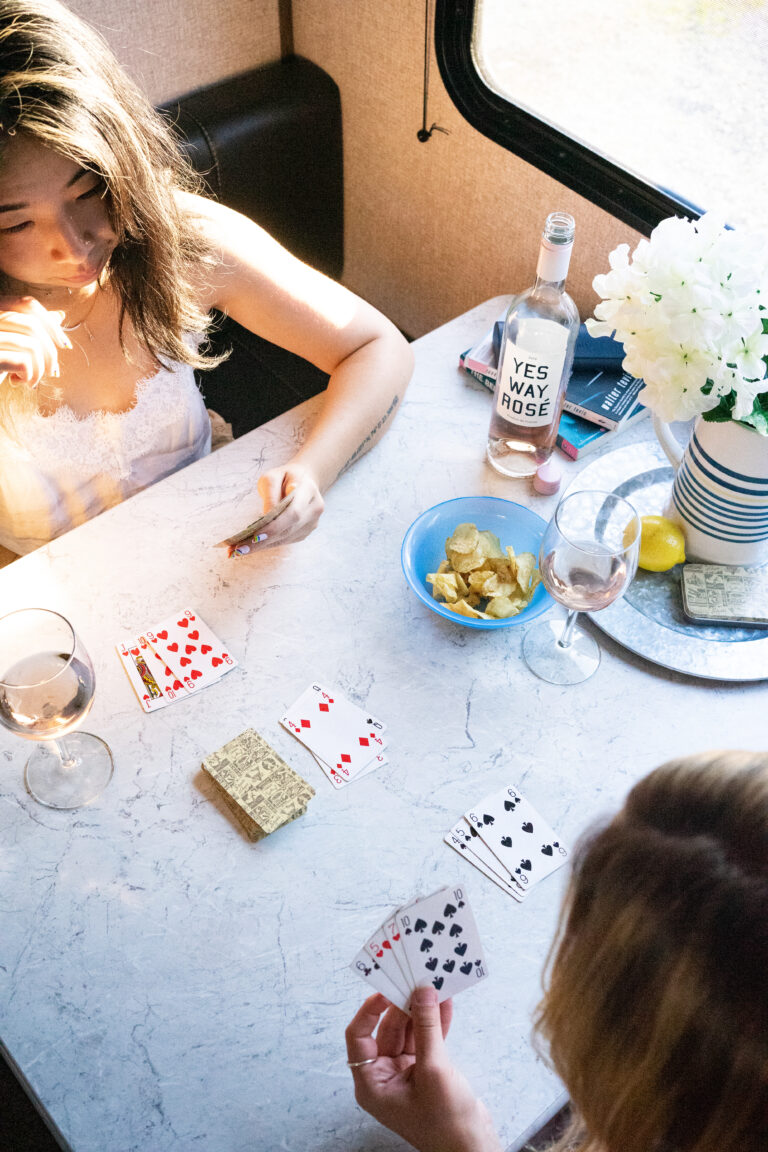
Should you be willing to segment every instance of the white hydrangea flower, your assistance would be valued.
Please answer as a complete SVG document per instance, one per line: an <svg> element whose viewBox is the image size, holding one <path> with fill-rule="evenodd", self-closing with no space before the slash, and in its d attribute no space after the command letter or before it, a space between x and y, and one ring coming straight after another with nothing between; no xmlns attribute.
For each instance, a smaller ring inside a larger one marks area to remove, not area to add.
<svg viewBox="0 0 768 1152"><path fill-rule="evenodd" d="M722 397L734 394L733 419L742 419L751 413L756 396L767 389L765 359L768 355L768 335L764 335L761 285L768 282L768 236L729 231L721 218L708 213L696 222L675 217L662 221L647 239L641 240L630 257L629 246L622 243L609 256L610 272L596 276L592 284L601 298L586 326L593 336L612 335L625 346L624 370L644 379L643 402L666 420L685 420L717 406Z"/></svg>

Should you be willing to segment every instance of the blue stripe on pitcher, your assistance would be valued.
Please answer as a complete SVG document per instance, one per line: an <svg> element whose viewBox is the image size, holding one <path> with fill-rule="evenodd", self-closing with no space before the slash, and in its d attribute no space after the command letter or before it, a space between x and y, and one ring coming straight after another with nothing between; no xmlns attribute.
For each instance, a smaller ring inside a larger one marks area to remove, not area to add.
<svg viewBox="0 0 768 1152"><path fill-rule="evenodd" d="M768 495L768 478L761 478L749 476L730 469L719 463L704 450L694 430L692 434L690 443L691 451L694 457L693 446L700 454L716 471L732 477L740 481L745 481L751 484L758 486L756 491ZM698 460L697 462L702 469L706 471ZM708 476L713 474L707 472Z"/></svg>
<svg viewBox="0 0 768 1152"><path fill-rule="evenodd" d="M717 517L723 520L744 520L755 524L768 523L768 507L764 498L760 498L760 503L750 507L742 501L734 501L723 499L712 493L711 489L704 485L687 469L681 468L678 477L682 488L691 502L702 506L702 510L711 509Z"/></svg>
<svg viewBox="0 0 768 1152"><path fill-rule="evenodd" d="M714 515L705 508L703 510L696 505L703 503L700 497L694 494L692 503L690 496L690 485L686 484L687 477L682 475L682 466L677 475L673 488L673 501L682 518L705 535L715 539L733 543L743 543L758 542L768 539L768 525L762 526L759 521L751 520L747 525L735 523L726 517Z"/></svg>

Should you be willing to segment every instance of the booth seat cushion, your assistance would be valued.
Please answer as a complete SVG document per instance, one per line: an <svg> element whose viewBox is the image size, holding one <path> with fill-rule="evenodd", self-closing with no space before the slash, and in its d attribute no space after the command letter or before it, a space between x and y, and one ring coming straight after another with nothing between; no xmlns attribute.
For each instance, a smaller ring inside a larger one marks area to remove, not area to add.
<svg viewBox="0 0 768 1152"><path fill-rule="evenodd" d="M343 270L343 184L341 110L338 87L324 71L308 60L292 56L199 90L161 107L180 139L181 145L214 198L256 220L299 258L337 279ZM215 351L231 350L230 357L215 369L199 374L198 380L207 404L230 422L237 437L325 388L327 376L308 362L251 333L227 317L219 316L210 340Z"/></svg>

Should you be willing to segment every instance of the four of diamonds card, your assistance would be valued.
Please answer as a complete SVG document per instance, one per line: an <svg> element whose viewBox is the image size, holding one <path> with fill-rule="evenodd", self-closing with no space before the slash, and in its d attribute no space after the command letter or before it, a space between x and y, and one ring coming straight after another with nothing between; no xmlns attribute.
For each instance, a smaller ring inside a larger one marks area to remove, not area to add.
<svg viewBox="0 0 768 1152"><path fill-rule="evenodd" d="M476 924L464 887L444 887L428 896L418 898L393 912L362 947L350 966L359 976L398 1007L407 1012L411 994L416 987L431 983L437 989L440 1002L476 984L488 974Z"/></svg>
<svg viewBox="0 0 768 1152"><path fill-rule="evenodd" d="M197 613L190 609L186 609L137 636L117 645L117 652L143 710L152 713L215 682L239 663Z"/></svg>
<svg viewBox="0 0 768 1152"><path fill-rule="evenodd" d="M445 842L516 900L522 901L533 886L567 862L569 852L562 839L515 787L510 786L491 794L470 809L444 837Z"/></svg>
<svg viewBox="0 0 768 1152"><path fill-rule="evenodd" d="M388 762L384 752L388 742L385 737L386 725L371 714L350 702L336 689L315 682L306 689L280 719L280 723L310 750L318 764L334 786L340 788Z"/></svg>

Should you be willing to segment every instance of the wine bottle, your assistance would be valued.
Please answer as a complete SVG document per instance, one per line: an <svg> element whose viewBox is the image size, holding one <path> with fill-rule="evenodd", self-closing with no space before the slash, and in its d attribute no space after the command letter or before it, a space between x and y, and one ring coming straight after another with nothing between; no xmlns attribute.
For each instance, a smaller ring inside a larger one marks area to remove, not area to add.
<svg viewBox="0 0 768 1152"><path fill-rule="evenodd" d="M554 212L547 217L542 236L535 283L513 299L506 316L487 447L488 460L495 470L507 476L518 477L532 475L552 456L579 328L579 316L574 303L564 289L573 243L575 224L573 217L564 212Z"/></svg>

